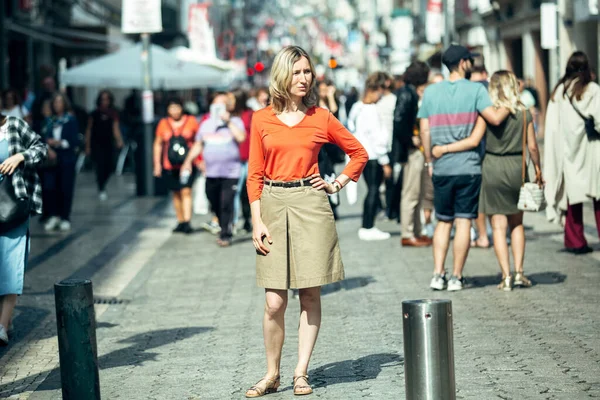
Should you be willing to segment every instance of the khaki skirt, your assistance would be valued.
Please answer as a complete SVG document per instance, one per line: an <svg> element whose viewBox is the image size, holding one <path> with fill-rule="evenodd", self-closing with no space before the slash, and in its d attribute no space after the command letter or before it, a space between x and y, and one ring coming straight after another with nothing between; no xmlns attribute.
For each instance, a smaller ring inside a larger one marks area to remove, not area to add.
<svg viewBox="0 0 600 400"><path fill-rule="evenodd" d="M272 289L296 289L314 287L336 282L344 279L344 272L333 213L325 191L314 189L310 186L288 188L271 186L266 182L261 197L261 217L272 237L273 244L269 244L265 237L264 243L270 251L266 256L256 255L257 286Z"/></svg>

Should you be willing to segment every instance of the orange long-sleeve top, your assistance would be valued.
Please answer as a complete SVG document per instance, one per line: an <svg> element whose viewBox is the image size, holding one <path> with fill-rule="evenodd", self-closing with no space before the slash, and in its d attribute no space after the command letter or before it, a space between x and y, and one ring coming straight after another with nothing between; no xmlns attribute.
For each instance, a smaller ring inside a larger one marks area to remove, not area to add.
<svg viewBox="0 0 600 400"><path fill-rule="evenodd" d="M284 182L302 179L319 173L318 164L318 155L323 144L328 143L336 144L350 156L350 161L342 173L350 177L354 181L358 180L368 160L368 155L365 149L355 137L326 109L318 107L313 107L308 110L304 118L298 123L291 127L282 122L277 116L271 106L257 112L253 116L251 127L250 153L248 167L247 189L250 203L260 199L265 180L280 181Z"/></svg>

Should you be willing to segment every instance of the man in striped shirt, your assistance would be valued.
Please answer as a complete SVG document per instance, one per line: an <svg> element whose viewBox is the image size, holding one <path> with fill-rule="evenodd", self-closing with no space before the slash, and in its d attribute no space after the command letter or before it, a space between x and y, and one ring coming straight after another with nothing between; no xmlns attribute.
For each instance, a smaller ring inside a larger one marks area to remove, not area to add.
<svg viewBox="0 0 600 400"><path fill-rule="evenodd" d="M497 109L493 107L487 91L483 85L466 80L465 76L473 68L473 58L478 57L463 46L452 45L443 54L442 61L450 71L449 79L438 84L429 86L425 91L422 104L418 114L420 121L422 143L425 149L425 160L432 176L434 187L434 204L438 223L434 236L434 276L430 285L431 289L455 291L463 289L464 281L462 273L469 249L471 220L477 217L479 192L481 183L481 156L476 148L462 152L444 154L441 158L432 161L431 148L435 146L445 146L469 137L479 119L483 118L477 125L478 129L485 129L484 121L495 126L501 124L510 112L506 108ZM455 220L456 230L454 241L454 266L451 278L447 280L444 266L450 240L450 231Z"/></svg>

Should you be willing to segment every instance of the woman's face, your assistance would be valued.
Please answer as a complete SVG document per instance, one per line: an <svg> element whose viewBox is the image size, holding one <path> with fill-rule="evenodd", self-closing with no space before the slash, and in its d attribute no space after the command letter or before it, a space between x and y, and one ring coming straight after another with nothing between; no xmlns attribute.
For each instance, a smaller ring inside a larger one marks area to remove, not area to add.
<svg viewBox="0 0 600 400"><path fill-rule="evenodd" d="M63 114L65 110L65 104L63 98L60 96L59 96L55 98L53 102L53 108L55 113L58 114Z"/></svg>
<svg viewBox="0 0 600 400"><path fill-rule="evenodd" d="M172 104L168 106L167 112L169 116L170 117L177 121L178 120L182 117L183 113L183 111L182 107L178 104Z"/></svg>
<svg viewBox="0 0 600 400"><path fill-rule="evenodd" d="M269 95L268 93L264 91L260 91L257 95L257 100L263 109L264 108L267 106L268 98L269 100Z"/></svg>
<svg viewBox="0 0 600 400"><path fill-rule="evenodd" d="M303 57L294 64L292 70L293 77L290 89L290 94L294 96L303 97L307 95L313 79L313 75L308 60L304 57Z"/></svg>
<svg viewBox="0 0 600 400"><path fill-rule="evenodd" d="M16 103L15 101L14 94L10 92L6 94L4 101L4 106L8 109L9 109L14 107Z"/></svg>
<svg viewBox="0 0 600 400"><path fill-rule="evenodd" d="M48 118L52 116L52 110L50 101L45 101L42 105L41 112L44 117Z"/></svg>
<svg viewBox="0 0 600 400"><path fill-rule="evenodd" d="M105 93L104 92L101 96L100 103L101 107L104 108L108 108L110 105L110 98L109 94Z"/></svg>

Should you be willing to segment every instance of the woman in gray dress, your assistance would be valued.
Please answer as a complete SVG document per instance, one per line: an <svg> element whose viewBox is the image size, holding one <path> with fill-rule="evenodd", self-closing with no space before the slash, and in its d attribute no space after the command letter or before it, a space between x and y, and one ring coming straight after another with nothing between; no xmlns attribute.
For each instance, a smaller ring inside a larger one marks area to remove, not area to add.
<svg viewBox="0 0 600 400"><path fill-rule="evenodd" d="M14 117L6 117L0 114L0 180L11 179L11 184L17 199L28 198L30 206L30 214L41 214L42 209L41 192L41 186L37 175L36 168L46 157L47 152L46 147L39 136L21 119ZM29 218L24 221L0 223L0 347L8 344L8 331L11 327L12 314L17 300L17 296L22 294L24 273L29 251Z"/></svg>
<svg viewBox="0 0 600 400"><path fill-rule="evenodd" d="M523 223L523 213L517 207L522 179L522 154L524 123L525 119L527 147L536 172L536 183L543 185L539 154L531 114L519 100L519 85L515 75L508 71L498 71L491 78L489 88L490 97L496 107L505 107L511 111L511 115L499 127L487 126L486 135L486 153L482 167L482 183L480 195L479 212L490 216L493 233L494 248L502 271L502 280L498 286L499 290L510 291L515 286L529 287L533 284L524 274L523 268L525 248L525 237ZM449 145L435 147L431 150L435 158L446 153L463 151L476 147L482 139L484 133L479 122L469 138ZM515 267L515 276L511 275L510 260L506 235L507 229L510 229L512 250Z"/></svg>

